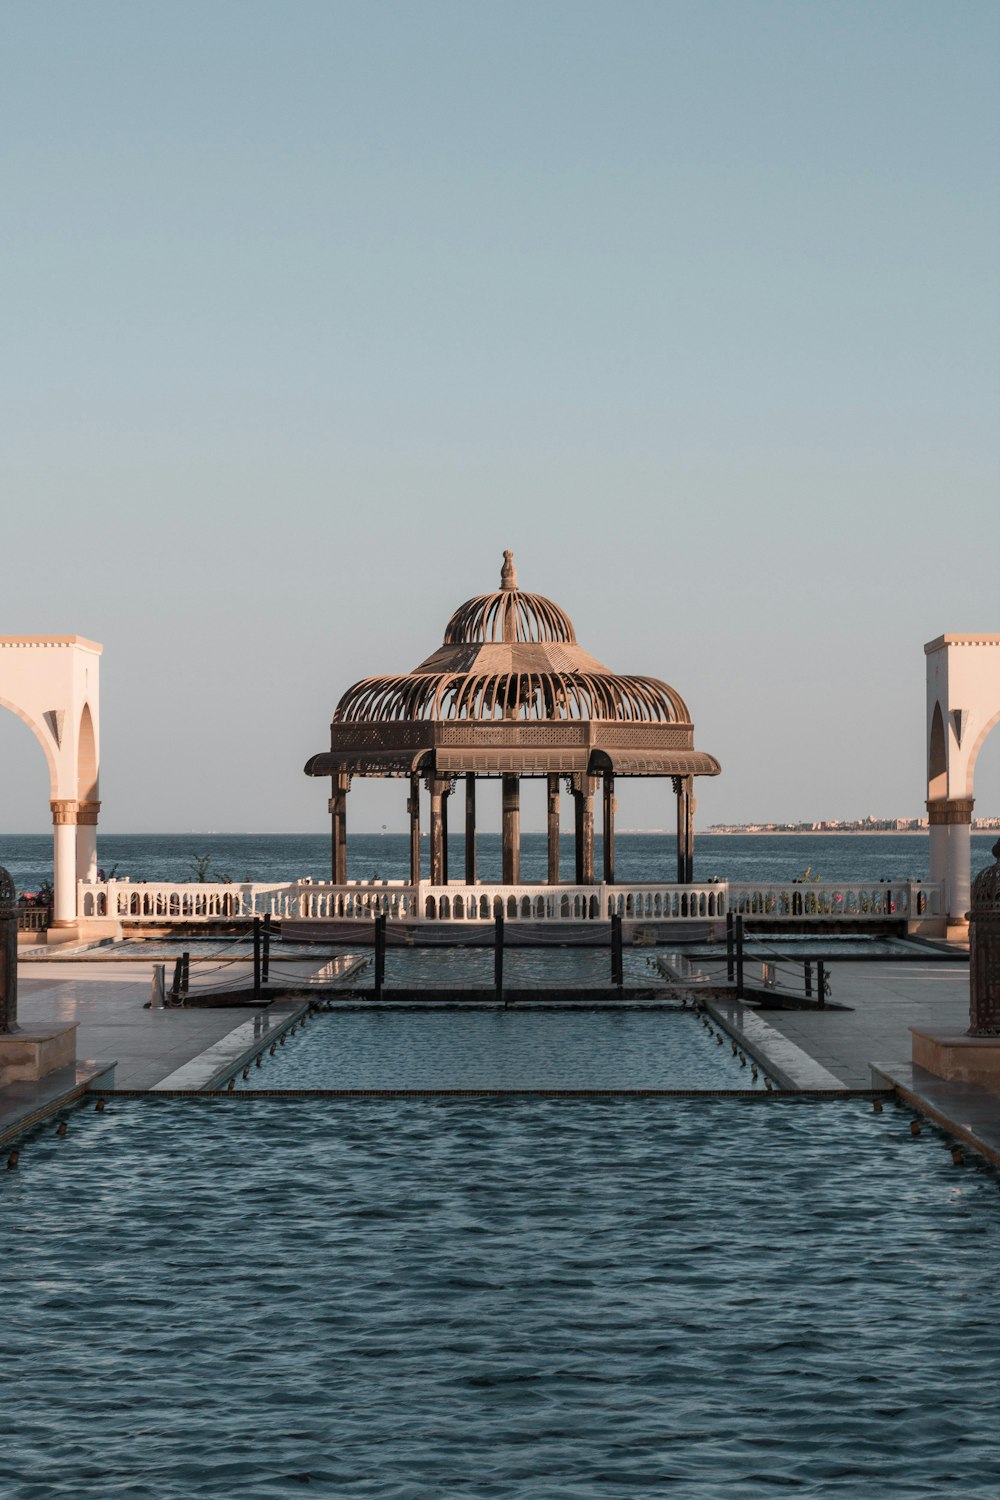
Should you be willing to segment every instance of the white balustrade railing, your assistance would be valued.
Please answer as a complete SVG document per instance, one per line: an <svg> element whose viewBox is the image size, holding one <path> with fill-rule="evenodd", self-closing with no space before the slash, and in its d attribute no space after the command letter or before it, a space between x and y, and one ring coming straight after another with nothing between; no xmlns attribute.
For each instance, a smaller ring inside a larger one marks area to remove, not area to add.
<svg viewBox="0 0 1000 1500"><path fill-rule="evenodd" d="M909 921L941 915L943 908L943 888L940 883L907 881L844 882L728 882L729 908L733 913L749 917L782 918L819 922L840 919L855 921L896 919Z"/></svg>
<svg viewBox="0 0 1000 1500"><path fill-rule="evenodd" d="M78 913L81 918L108 917L130 923L190 923L246 920L266 915L283 920L369 921L379 913L397 922L489 922L499 915L512 922L606 922L613 915L640 923L722 919L730 912L752 918L791 919L797 922L916 920L942 914L942 885L929 882L715 882L702 885L655 884L651 883L575 886L482 884L477 886L354 882L346 885L308 881L285 883L174 883L111 881L78 884Z"/></svg>

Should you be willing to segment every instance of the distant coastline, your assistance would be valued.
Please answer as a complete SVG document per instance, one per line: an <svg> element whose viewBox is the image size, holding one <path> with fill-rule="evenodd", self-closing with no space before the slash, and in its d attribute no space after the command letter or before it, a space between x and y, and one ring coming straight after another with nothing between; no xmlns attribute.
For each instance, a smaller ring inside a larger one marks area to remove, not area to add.
<svg viewBox="0 0 1000 1500"><path fill-rule="evenodd" d="M804 837L808 838L825 837L855 838L859 836L874 837L907 837L926 836L929 829L925 828L898 830L857 828L821 829L712 829L696 830L696 837L780 838L785 837ZM973 832L991 833L990 829L973 829Z"/></svg>

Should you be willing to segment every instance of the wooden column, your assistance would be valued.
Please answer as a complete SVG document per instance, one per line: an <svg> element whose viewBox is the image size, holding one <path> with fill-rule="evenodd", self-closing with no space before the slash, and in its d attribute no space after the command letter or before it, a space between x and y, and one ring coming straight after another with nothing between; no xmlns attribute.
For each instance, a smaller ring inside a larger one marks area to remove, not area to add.
<svg viewBox="0 0 1000 1500"><path fill-rule="evenodd" d="M614 794L614 776L607 772L603 779L603 878L606 883L615 884L615 833L614 822L616 807L616 800Z"/></svg>
<svg viewBox="0 0 1000 1500"><path fill-rule="evenodd" d="M594 884L594 825L593 802L594 778L588 775L574 775L575 848L576 884Z"/></svg>
<svg viewBox="0 0 1000 1500"><path fill-rule="evenodd" d="M515 885L520 883L520 821L519 780L518 776L504 775L502 779L502 879L504 884Z"/></svg>
<svg viewBox="0 0 1000 1500"><path fill-rule="evenodd" d="M470 772L466 774L465 783L465 883L471 886L477 883L476 820L476 803L475 774Z"/></svg>
<svg viewBox="0 0 1000 1500"><path fill-rule="evenodd" d="M677 883L690 885L693 881L694 859L694 813L696 804L693 792L693 777L689 776L672 777L677 804Z"/></svg>
<svg viewBox="0 0 1000 1500"><path fill-rule="evenodd" d="M441 884L447 886L449 882L449 835L448 820L449 800L451 789L450 780L445 779L441 802L441 827L442 875Z"/></svg>
<svg viewBox="0 0 1000 1500"><path fill-rule="evenodd" d="M548 883L553 886L560 883L560 788L558 775L548 775L547 780L547 829L548 851Z"/></svg>
<svg viewBox="0 0 1000 1500"><path fill-rule="evenodd" d="M345 773L339 773L331 779L332 793L329 803L332 842L331 855L331 877L334 884L345 885L347 881L346 801L351 778Z"/></svg>
<svg viewBox="0 0 1000 1500"><path fill-rule="evenodd" d="M447 782L443 777L432 776L427 778L427 786L430 797L430 880L433 885L441 885L445 883L444 840L444 826L443 803Z"/></svg>
<svg viewBox="0 0 1000 1500"><path fill-rule="evenodd" d="M420 821L419 776L410 775L410 793L406 807L410 817L410 883L415 886L419 883L421 876Z"/></svg>

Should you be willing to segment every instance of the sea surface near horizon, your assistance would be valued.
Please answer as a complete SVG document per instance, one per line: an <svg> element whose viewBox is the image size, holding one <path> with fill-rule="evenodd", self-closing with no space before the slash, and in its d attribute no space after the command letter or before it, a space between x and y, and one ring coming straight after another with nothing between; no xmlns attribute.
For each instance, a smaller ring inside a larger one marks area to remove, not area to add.
<svg viewBox="0 0 1000 1500"><path fill-rule="evenodd" d="M98 859L106 875L138 882L183 882L195 879L200 860L206 862L209 881L285 882L307 877L317 880L330 879L330 839L328 834L104 834L98 831ZM703 835L696 842L695 877L698 882L712 879L779 881L805 876L843 882L897 878L929 879L928 835L875 833L869 834ZM619 834L616 839L616 874L618 883L675 880L676 872L675 840L671 834ZM348 833L348 879L407 880L409 873L409 835ZM9 870L19 891L33 890L52 875L52 841L48 835L0 835L0 864ZM546 879L546 836L540 833L522 834L521 876L526 883ZM482 832L477 839L479 880L485 882L501 880L501 836ZM995 832L972 835L972 873L990 863ZM462 837L453 834L449 844L451 878L460 878L465 867ZM562 836L561 865L564 881L573 876L573 836ZM602 843L598 834L595 853L596 870L601 870ZM423 839L424 874L427 878L429 853Z"/></svg>

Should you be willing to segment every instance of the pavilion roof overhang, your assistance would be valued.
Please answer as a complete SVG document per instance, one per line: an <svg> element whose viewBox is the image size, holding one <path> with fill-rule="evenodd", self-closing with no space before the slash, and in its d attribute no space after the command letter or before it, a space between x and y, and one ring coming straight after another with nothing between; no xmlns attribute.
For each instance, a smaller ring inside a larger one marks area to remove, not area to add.
<svg viewBox="0 0 1000 1500"><path fill-rule="evenodd" d="M380 724L340 721L331 725L331 750L311 756L304 769L311 776L357 775L390 777L423 774L494 776L508 774L527 776L582 774L632 776L713 776L720 773L718 760L694 748L691 724L625 724L614 721L428 721Z"/></svg>

